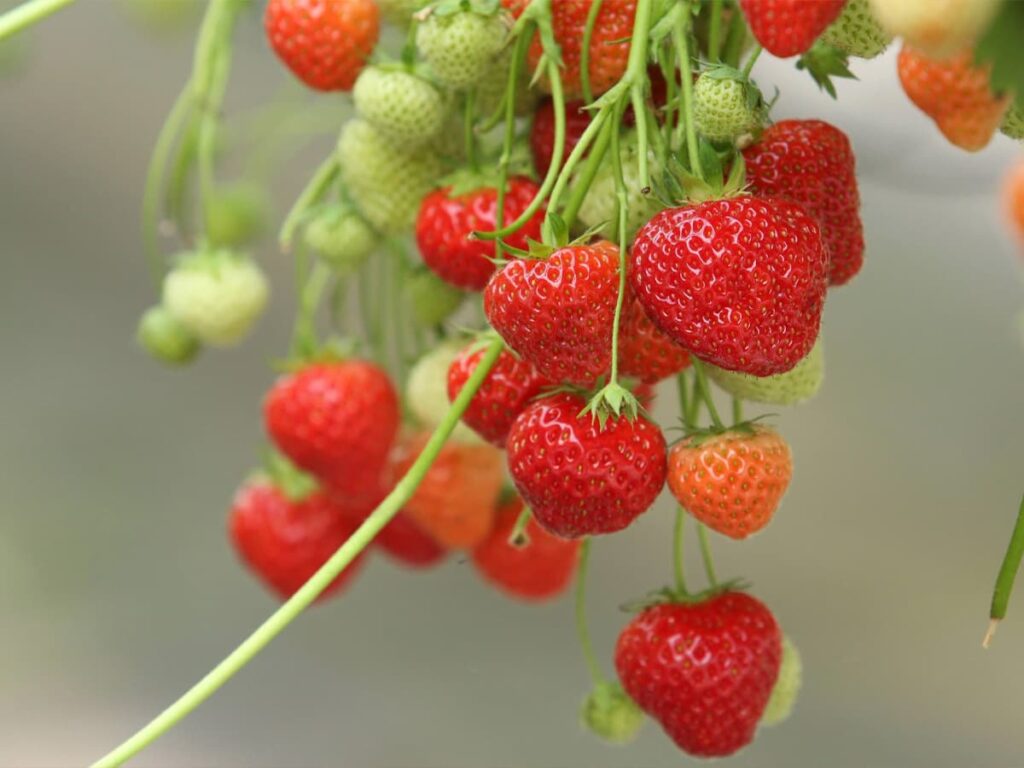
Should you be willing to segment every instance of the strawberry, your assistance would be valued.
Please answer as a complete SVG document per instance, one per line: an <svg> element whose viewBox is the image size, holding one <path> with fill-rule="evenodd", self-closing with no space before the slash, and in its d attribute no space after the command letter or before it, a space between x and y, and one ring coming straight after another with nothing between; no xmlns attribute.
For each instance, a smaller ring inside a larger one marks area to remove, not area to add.
<svg viewBox="0 0 1024 768"><path fill-rule="evenodd" d="M644 714L617 682L602 681L596 684L593 690L585 700L581 712L581 720L586 728L605 741L612 744L625 744L631 742L637 735L645 719Z"/></svg>
<svg viewBox="0 0 1024 768"><path fill-rule="evenodd" d="M555 118L554 107L550 98L546 98L538 106L534 113L529 138L530 147L536 171L541 177L545 177L552 161L554 150L554 134ZM581 101L570 101L565 104L566 119L563 163L576 146L591 121L591 114L585 110L585 104Z"/></svg>
<svg viewBox="0 0 1024 768"><path fill-rule="evenodd" d="M364 501L370 495L378 492L380 477L397 434L399 422L398 398L385 372L371 363L359 360L315 363L278 379L264 401L264 414L267 431L280 450L298 467L317 476L329 489L351 504Z"/></svg>
<svg viewBox="0 0 1024 768"><path fill-rule="evenodd" d="M734 68L719 66L701 73L694 86L693 97L694 122L698 131L710 141L723 144L731 144L744 137L752 136L758 133L767 116L767 110L760 92L752 82Z"/></svg>
<svg viewBox="0 0 1024 768"><path fill-rule="evenodd" d="M848 0L839 16L822 34L822 40L849 55L865 59L872 59L884 52L893 38L882 26L871 7L870 0Z"/></svg>
<svg viewBox="0 0 1024 768"><path fill-rule="evenodd" d="M603 0L591 36L589 50L589 74L592 91L595 96L605 92L620 80L627 68L637 0ZM551 19L555 40L560 48L562 63L560 70L566 99L579 99L583 94L581 76L581 55L587 19L593 0L574 0L570 2L551 2ZM543 52L539 34L531 44L527 59L532 72L537 66ZM528 4L528 0L502 0L502 4L518 17Z"/></svg>
<svg viewBox="0 0 1024 768"><path fill-rule="evenodd" d="M682 507L697 519L716 531L733 539L743 539L766 526L774 514L788 486L792 473L792 461L788 446L781 436L772 429L756 424L730 430L720 434L690 436L672 446L668 459L668 482L670 490Z"/></svg>
<svg viewBox="0 0 1024 768"><path fill-rule="evenodd" d="M264 26L269 43L277 55L300 80L310 87L320 91L351 90L358 74L373 50L379 35L379 13L375 0L268 0L264 16Z"/></svg>
<svg viewBox="0 0 1024 768"><path fill-rule="evenodd" d="M769 127L758 142L744 150L748 183L752 194L765 197L776 197L799 204L818 221L830 259L828 276L831 285L842 285L856 275L863 263L864 241L862 224L859 213L860 201L855 171L855 159L849 140L841 130L821 120L784 120Z"/></svg>
<svg viewBox="0 0 1024 768"><path fill-rule="evenodd" d="M626 240L631 242L639 228L664 207L654 195L643 193L639 175L638 160L639 153L634 130L620 139L620 154L622 171L626 189ZM604 157L579 209L579 220L588 227L598 227L597 234L612 240L618 213L614 161L610 153ZM650 153L649 162L651 177L658 178L661 173L661 166L654 154Z"/></svg>
<svg viewBox="0 0 1024 768"><path fill-rule="evenodd" d="M429 269L422 268L413 272L404 285L404 298L409 302L416 320L423 326L432 327L440 324L458 310L464 299L466 294L443 281Z"/></svg>
<svg viewBox="0 0 1024 768"><path fill-rule="evenodd" d="M503 349L497 361L470 402L462 417L463 422L483 438L498 447L503 448L514 420L522 411L549 383L530 363ZM453 402L483 357L483 350L475 345L470 345L462 350L452 361L447 373L447 391L449 399Z"/></svg>
<svg viewBox="0 0 1024 768"><path fill-rule="evenodd" d="M412 227L422 198L432 189L441 171L441 161L432 153L393 145L366 121L357 119L347 122L341 133L337 149L342 181L362 214L382 234L400 234Z"/></svg>
<svg viewBox="0 0 1024 768"><path fill-rule="evenodd" d="M433 192L423 199L416 222L416 239L424 263L439 276L454 286L466 290L482 290L495 270L495 242L471 238L473 231L491 231L496 228L497 188L482 187L466 192L454 192L451 186ZM539 190L538 186L525 177L512 177L508 182L504 205L504 220L506 224L516 220L533 200ZM528 239L539 240L541 227L545 212L542 206L522 228L505 240L510 246L524 250L528 249Z"/></svg>
<svg viewBox="0 0 1024 768"><path fill-rule="evenodd" d="M782 635L782 656L779 672L770 697L762 715L760 725L771 726L779 724L788 718L792 712L802 683L802 661L798 650L788 636Z"/></svg>
<svg viewBox="0 0 1024 768"><path fill-rule="evenodd" d="M1019 140L1024 140L1024 98L1017 98L1008 110L1000 127L1001 132L1012 139Z"/></svg>
<svg viewBox="0 0 1024 768"><path fill-rule="evenodd" d="M187 331L200 341L211 346L229 346L237 344L248 332L266 306L269 290L265 275L251 259L235 252L225 250L189 252L178 257L176 266L165 276L162 291L162 302L168 313Z"/></svg>
<svg viewBox="0 0 1024 768"><path fill-rule="evenodd" d="M490 72L493 64L499 56L508 36L509 28L504 14L485 11L465 10L447 14L438 13L436 9L418 27L416 34L416 46L435 79L443 85L453 90L465 90L471 88Z"/></svg>
<svg viewBox="0 0 1024 768"><path fill-rule="evenodd" d="M446 116L446 104L440 92L429 82L395 64L394 66L367 66L356 81L353 91L353 102L358 116L374 127L385 140L408 149L417 148L432 141L442 129Z"/></svg>
<svg viewBox="0 0 1024 768"><path fill-rule="evenodd" d="M669 737L685 752L696 757L728 756L750 743L779 673L781 653L781 632L771 612L761 602L742 592L727 591L698 603L660 603L647 608L633 618L618 637L615 652L615 665L624 689L648 715L658 720Z"/></svg>
<svg viewBox="0 0 1024 768"><path fill-rule="evenodd" d="M666 470L665 441L657 426L643 417L632 420L624 416L609 416L603 425L592 414L580 415L587 402L577 395L562 393L536 400L517 417L509 434L507 445L509 472L517 488L540 524L554 535L569 538L613 532L623 529L652 505L664 485Z"/></svg>
<svg viewBox="0 0 1024 768"><path fill-rule="evenodd" d="M447 552L428 534L404 513L399 511L380 532L374 541L375 545L384 550L387 555L402 564L411 568L428 568L440 564L447 557Z"/></svg>
<svg viewBox="0 0 1024 768"><path fill-rule="evenodd" d="M140 320L137 331L137 341L153 358L172 365L184 364L189 362L199 353L200 347L197 339L190 333L162 306L156 306L147 310Z"/></svg>
<svg viewBox="0 0 1024 768"><path fill-rule="evenodd" d="M780 58L788 58L808 51L822 32L839 16L846 0L740 0L739 4L756 39L767 51Z"/></svg>
<svg viewBox="0 0 1024 768"><path fill-rule="evenodd" d="M439 343L434 349L427 352L415 363L409 374L405 390L406 402L409 411L421 427L432 430L440 424L450 407L448 392L449 369L460 353L464 345L462 341L454 339ZM462 443L481 443L480 437L464 423L459 422L452 433L451 440Z"/></svg>
<svg viewBox="0 0 1024 768"><path fill-rule="evenodd" d="M555 382L566 382L586 387L608 371L610 365L612 328L618 288L618 248L607 241L591 245L568 246L555 250L547 259L518 259L510 262L493 276L484 293L484 309L489 321L514 351L533 364L542 375Z"/></svg>
<svg viewBox="0 0 1024 768"><path fill-rule="evenodd" d="M204 209L207 238L214 247L238 247L251 243L259 238L266 230L270 205L265 192L258 186L246 183L238 183L220 187L205 203Z"/></svg>
<svg viewBox="0 0 1024 768"><path fill-rule="evenodd" d="M996 96L989 90L989 66L974 66L971 51L964 51L947 60L933 60L905 44L898 57L898 73L904 91L914 104L935 121L939 129L950 142L966 151L977 151L985 147L999 128L1011 99L1011 95Z"/></svg>
<svg viewBox="0 0 1024 768"><path fill-rule="evenodd" d="M1024 242L1024 161L1018 161L1011 169L1006 179L1003 194L1006 211L1010 225L1020 239Z"/></svg>
<svg viewBox="0 0 1024 768"><path fill-rule="evenodd" d="M576 566L580 542L567 540L553 536L531 518L525 526L526 543L520 547L509 542L523 506L522 499L515 497L498 507L494 527L488 537L472 551L473 564L485 579L510 596L530 601L538 601L552 598L564 592L572 578Z"/></svg>
<svg viewBox="0 0 1024 768"><path fill-rule="evenodd" d="M808 354L817 336L826 290L827 252L823 245L818 224L799 206L784 200L740 197L662 211L640 230L632 247L630 278L633 289L649 317L665 333L692 354L724 368L765 376L789 370Z"/></svg>
<svg viewBox="0 0 1024 768"><path fill-rule="evenodd" d="M675 374L687 367L690 362L688 353L677 345L648 318L642 306L631 294L625 301L621 318L618 350L620 371L623 375L639 379L643 383L652 384Z"/></svg>
<svg viewBox="0 0 1024 768"><path fill-rule="evenodd" d="M986 29L998 10L1001 0L870 0L871 8L881 25L890 35L903 38L906 44L915 48L934 58L941 59L954 55L964 48L971 46Z"/></svg>
<svg viewBox="0 0 1024 768"><path fill-rule="evenodd" d="M484 444L471 445L449 442L443 447L411 499L405 504L404 513L445 549L472 549L486 538L494 523L495 505L503 483L501 455L497 448ZM420 433L403 440L394 456L393 472L395 477L403 476L426 444L430 434Z"/></svg>
<svg viewBox="0 0 1024 768"><path fill-rule="evenodd" d="M267 585L283 599L290 597L319 569L356 530L358 523L348 509L321 491L315 491L301 498L293 499L271 482L261 479L248 482L240 488L233 501L229 519L229 530L232 541L241 558ZM319 596L319 601L336 593L356 575L364 559L360 553Z"/></svg>
<svg viewBox="0 0 1024 768"><path fill-rule="evenodd" d="M706 373L717 385L730 394L741 399L761 403L780 405L790 405L810 399L818 392L822 384L824 375L824 356L820 337L808 355L789 371L772 376L758 377L743 373L725 370L712 365L705 365Z"/></svg>
<svg viewBox="0 0 1024 768"><path fill-rule="evenodd" d="M307 225L304 232L305 243L320 255L323 260L341 275L347 275L356 272L376 248L379 238L366 221L350 207L342 204L334 204L318 212Z"/></svg>

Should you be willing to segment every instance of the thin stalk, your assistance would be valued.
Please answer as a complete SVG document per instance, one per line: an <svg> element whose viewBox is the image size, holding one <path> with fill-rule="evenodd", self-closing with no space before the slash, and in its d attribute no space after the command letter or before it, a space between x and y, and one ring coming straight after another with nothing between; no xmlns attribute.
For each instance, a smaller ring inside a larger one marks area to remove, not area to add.
<svg viewBox="0 0 1024 768"><path fill-rule="evenodd" d="M548 203L548 211L555 211L576 166L611 116L611 108L601 108L590 122L574 148L570 153L559 173ZM578 188L583 185L573 185ZM584 195L587 188L583 188Z"/></svg>
<svg viewBox="0 0 1024 768"><path fill-rule="evenodd" d="M679 372L676 377L677 389L680 412L680 416L684 423L685 430L690 430L693 425L690 419L690 399L687 385L686 370Z"/></svg>
<svg viewBox="0 0 1024 768"><path fill-rule="evenodd" d="M614 129L611 134L611 150L616 197L617 219L617 231L619 246L619 282L612 331L611 369L608 382L609 386L617 384L618 366L618 343L622 309L626 292L627 254L628 250L627 229L628 202L621 157L619 124L620 126L626 102L620 102L614 113L613 120Z"/></svg>
<svg viewBox="0 0 1024 768"><path fill-rule="evenodd" d="M593 0L590 7L586 21L580 54L580 70L581 86L584 103L589 105L593 100L593 95L589 71L590 61L590 50L593 33L603 0Z"/></svg>
<svg viewBox="0 0 1024 768"><path fill-rule="evenodd" d="M299 310L297 315L290 348L291 356L312 354L317 345L316 322L315 324L316 313L328 284L331 276L331 270L318 259L302 287L300 295Z"/></svg>
<svg viewBox="0 0 1024 768"><path fill-rule="evenodd" d="M706 576L711 587L715 589L718 585L709 538L706 527L698 521L697 526L699 543Z"/></svg>
<svg viewBox="0 0 1024 768"><path fill-rule="evenodd" d="M593 649L586 620L586 583L591 542L589 537L585 537L582 542L579 552L576 580L575 603L575 613L577 633L586 665L592 681L596 684L603 683L605 679Z"/></svg>
<svg viewBox="0 0 1024 768"><path fill-rule="evenodd" d="M647 117L645 107L645 94L647 58L653 4L653 0L638 0L632 33L632 41L626 75L630 82L630 99L632 103L636 124L638 144L638 167L640 184L646 195L651 186L647 145Z"/></svg>
<svg viewBox="0 0 1024 768"><path fill-rule="evenodd" d="M743 399L735 396L732 399L732 415L734 424L739 423L743 421Z"/></svg>
<svg viewBox="0 0 1024 768"><path fill-rule="evenodd" d="M291 247L294 238L295 232L307 210L322 199L341 171L335 154L331 153L329 157L322 162L296 200L286 217L279 234L279 244L282 251L287 252Z"/></svg>
<svg viewBox="0 0 1024 768"><path fill-rule="evenodd" d="M734 68L738 67L744 44L746 40L747 32L747 28L742 13L734 12L732 15L726 38L723 59L724 63Z"/></svg>
<svg viewBox="0 0 1024 768"><path fill-rule="evenodd" d="M676 512L673 540L673 560L675 584L676 591L681 595L685 596L689 594L686 586L684 570L684 552L685 512L680 505Z"/></svg>
<svg viewBox="0 0 1024 768"><path fill-rule="evenodd" d="M709 31L708 44L708 57L710 61L715 62L719 61L722 41L722 0L711 0Z"/></svg>
<svg viewBox="0 0 1024 768"><path fill-rule="evenodd" d="M580 209L607 152L615 126L613 121L606 121L597 138L580 173L577 177L562 213L563 219L570 231L574 225Z"/></svg>
<svg viewBox="0 0 1024 768"><path fill-rule="evenodd" d="M990 624L982 644L986 649L989 645L1000 621L1005 618L1016 575L1018 571L1024 552L1024 498L1022 498L1014 528L995 583L990 611Z"/></svg>
<svg viewBox="0 0 1024 768"><path fill-rule="evenodd" d="M688 39L690 14L684 10L681 22L673 27L672 38L679 64L683 98L681 126L685 129L685 133L690 169L693 174L699 178L703 178L703 170L701 166L698 149L696 129L693 113L693 92L692 73Z"/></svg>
<svg viewBox="0 0 1024 768"><path fill-rule="evenodd" d="M515 137L515 101L520 68L522 67L532 35L525 34L517 38L513 54L504 97L504 130L502 150L498 166L498 181L494 230L499 231L505 227L505 203L507 192L508 170L510 166ZM495 258L500 259L504 256L504 244L499 237L495 242Z"/></svg>
<svg viewBox="0 0 1024 768"><path fill-rule="evenodd" d="M45 19L54 13L71 4L75 0L31 0L9 10L0 15L0 42L33 25Z"/></svg>
<svg viewBox="0 0 1024 768"><path fill-rule="evenodd" d="M720 430L724 429L724 425L718 413L712 397L705 372L701 361L694 357L692 363L702 397L708 409L713 424L715 428Z"/></svg>
<svg viewBox="0 0 1024 768"><path fill-rule="evenodd" d="M748 58L743 68L742 73L744 78L748 78L751 72L753 67L763 50L762 45L757 45Z"/></svg>

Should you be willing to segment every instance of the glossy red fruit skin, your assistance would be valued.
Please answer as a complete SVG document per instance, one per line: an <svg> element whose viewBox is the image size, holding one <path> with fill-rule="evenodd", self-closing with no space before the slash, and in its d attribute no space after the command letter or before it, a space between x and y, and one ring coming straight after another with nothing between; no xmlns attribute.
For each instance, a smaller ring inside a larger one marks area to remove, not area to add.
<svg viewBox="0 0 1024 768"><path fill-rule="evenodd" d="M641 709L660 723L669 737L684 751L696 757L719 757L732 754L751 742L778 675L782 651L780 630L770 611L759 601L743 592L726 592L697 604L666 603L651 606L635 616L619 636L615 652L615 666L623 687Z"/></svg>
<svg viewBox="0 0 1024 768"><path fill-rule="evenodd" d="M311 88L322 91L350 91L360 71L373 50L379 36L379 12L374 0L268 0L264 16L264 27L271 48L296 76Z"/></svg>
<svg viewBox="0 0 1024 768"><path fill-rule="evenodd" d="M652 384L674 375L688 366L690 362L688 353L665 334L648 318L641 304L633 295L626 297L620 322L619 345L619 370L623 375L635 378L646 384Z"/></svg>
<svg viewBox="0 0 1024 768"><path fill-rule="evenodd" d="M494 275L484 291L484 308L491 325L519 355L533 364L541 374L550 380L588 387L609 370L611 359L611 340L618 285L618 248L607 241L591 245L569 246L558 249L546 259L517 259L510 262Z"/></svg>
<svg viewBox="0 0 1024 768"><path fill-rule="evenodd" d="M740 5L755 38L767 51L780 58L786 58L806 52L831 23L839 16L847 0L740 0Z"/></svg>
<svg viewBox="0 0 1024 768"><path fill-rule="evenodd" d="M539 176L543 178L550 167L554 151L554 133L555 119L553 103L548 97L537 106L531 128L529 141L535 168ZM566 115L565 138L564 150L562 159L563 163L575 147L590 123L591 113L584 110L585 104L581 101L572 101L565 104Z"/></svg>
<svg viewBox="0 0 1024 768"><path fill-rule="evenodd" d="M462 417L463 421L485 440L499 447L504 447L511 426L516 417L546 387L552 386L531 363L503 349L497 361L470 402ZM483 357L484 351L471 345L464 350L453 360L448 372L448 396L453 402Z"/></svg>
<svg viewBox="0 0 1024 768"><path fill-rule="evenodd" d="M339 498L355 505L362 504L379 492L380 479L398 432L400 415L397 395L386 373L374 364L357 360L313 364L279 379L268 393L264 403L264 415L267 430L277 447L298 467L317 476Z"/></svg>
<svg viewBox="0 0 1024 768"><path fill-rule="evenodd" d="M423 569L438 565L446 559L447 551L410 519L400 511L380 532L374 541L375 545L396 561L410 568Z"/></svg>
<svg viewBox="0 0 1024 768"><path fill-rule="evenodd" d="M266 481L251 481L241 487L233 500L229 518L229 533L233 544L242 560L282 599L290 597L319 569L352 534L359 525L351 512L321 491L315 492L299 501L291 501L277 488ZM360 553L316 599L322 600L336 593L352 579L361 567L364 558Z"/></svg>
<svg viewBox="0 0 1024 768"><path fill-rule="evenodd" d="M453 197L449 187L431 192L423 201L416 222L416 240L424 263L443 280L462 290L483 290L494 271L495 245L493 241L469 239L473 231L493 231L496 227L497 189L484 188ZM525 177L513 177L508 183L504 206L504 224L514 222L527 208L539 190L538 186ZM523 227L505 239L512 247L528 250L528 239L539 240L545 211L542 205Z"/></svg>
<svg viewBox="0 0 1024 768"><path fill-rule="evenodd" d="M603 429L591 415L579 415L587 402L575 395L561 393L537 400L521 413L514 423L507 442L508 468L516 487L533 512L536 521L554 535L569 538L614 532L623 529L653 504L665 482L667 470L666 443L659 428L642 416L631 422L625 417L609 417Z"/></svg>
<svg viewBox="0 0 1024 768"><path fill-rule="evenodd" d="M765 130L758 142L743 151L751 193L763 197L778 197L802 205L820 224L823 239L830 256L829 285L843 285L859 272L864 259L864 235L859 212L860 200L855 171L855 158L848 138L841 130L821 120L784 120L772 125Z"/></svg>
<svg viewBox="0 0 1024 768"><path fill-rule="evenodd" d="M560 538L550 534L531 518L525 528L529 543L519 548L508 542L524 505L521 499L515 498L499 508L495 526L488 538L473 550L472 560L477 570L489 582L512 597L528 601L541 601L553 598L565 591L571 581L578 559L579 541Z"/></svg>
<svg viewBox="0 0 1024 768"><path fill-rule="evenodd" d="M692 355L726 369L764 376L790 371L809 351L817 338L827 287L828 253L822 242L819 225L800 205L776 198L738 197L660 211L638 232L631 253L630 285L649 316L661 330Z"/></svg>

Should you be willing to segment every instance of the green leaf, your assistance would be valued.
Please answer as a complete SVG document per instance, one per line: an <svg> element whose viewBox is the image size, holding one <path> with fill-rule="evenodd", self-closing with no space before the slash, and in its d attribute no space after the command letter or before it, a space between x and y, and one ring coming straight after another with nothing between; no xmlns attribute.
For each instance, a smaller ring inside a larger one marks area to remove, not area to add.
<svg viewBox="0 0 1024 768"><path fill-rule="evenodd" d="M1024 95L1024 2L1003 1L1001 8L975 47L974 56L976 64L990 64L992 68L990 78L992 92L999 94L1009 91Z"/></svg>
<svg viewBox="0 0 1024 768"><path fill-rule="evenodd" d="M806 70L818 85L822 89L835 99L837 95L832 78L837 77L841 78L858 79L848 68L848 56L844 52L833 46L818 40L812 48L801 56L796 65L798 70Z"/></svg>

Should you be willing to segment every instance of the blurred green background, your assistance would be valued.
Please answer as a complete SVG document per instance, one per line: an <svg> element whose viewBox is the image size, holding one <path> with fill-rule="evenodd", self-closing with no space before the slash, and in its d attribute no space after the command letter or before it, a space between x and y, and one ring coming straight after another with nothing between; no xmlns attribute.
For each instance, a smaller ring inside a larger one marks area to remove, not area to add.
<svg viewBox="0 0 1024 768"><path fill-rule="evenodd" d="M290 265L269 246L258 253L276 288L271 312L242 350L205 356L188 372L163 370L135 349L131 338L138 314L153 298L141 252L138 217L145 167L154 137L190 65L190 35L152 37L130 22L113 0L84 0L31 33L23 60L0 76L0 587L0 766L81 766L123 739L190 685L272 610L276 603L238 566L223 531L227 503L261 447L260 400L272 377L264 362L284 349L292 310ZM818 399L776 418L796 454L795 482L774 525L746 544L715 542L722 574L747 576L803 652L807 681L794 717L725 764L740 766L968 766L998 768L1024 765L1024 592L989 653L979 648L992 580L1024 486L1024 356L1013 318L1024 304L1019 257L1002 224L995 193L1004 170L1021 151L1003 137L974 157L949 147L899 92L893 53L854 67L862 80L842 83L834 103L786 63L763 60L754 72L766 90L783 89L774 116L821 116L848 130L858 154L869 252L865 271L851 286L832 292L825 320L827 384ZM511 603L484 586L458 557L439 570L412 575L376 557L345 597L310 611L216 697L136 761L145 766L674 766L688 762L652 724L630 748L607 748L579 729L575 713L587 686L567 600L536 608ZM595 542L590 605L596 644L606 660L624 616L616 606L668 580L672 508L667 496L624 534ZM277 96L289 80L266 48L255 12L240 29L228 110L235 114ZM273 186L279 214L332 143L327 135L298 151ZM665 393L657 413L674 423L673 398Z"/></svg>

